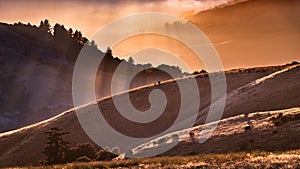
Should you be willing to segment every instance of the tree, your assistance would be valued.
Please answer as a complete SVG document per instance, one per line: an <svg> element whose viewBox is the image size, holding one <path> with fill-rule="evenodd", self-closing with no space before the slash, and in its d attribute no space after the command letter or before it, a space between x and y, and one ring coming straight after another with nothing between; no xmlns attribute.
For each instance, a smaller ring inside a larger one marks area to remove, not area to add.
<svg viewBox="0 0 300 169"><path fill-rule="evenodd" d="M69 36L67 31L64 26L59 24L55 24L54 28L52 29L54 30L53 34L54 38L62 42Z"/></svg>
<svg viewBox="0 0 300 169"><path fill-rule="evenodd" d="M112 51L110 47L109 46L106 50L106 55L111 56L112 56Z"/></svg>
<svg viewBox="0 0 300 169"><path fill-rule="evenodd" d="M95 48L97 48L97 46L94 40L93 39L90 43L91 46Z"/></svg>
<svg viewBox="0 0 300 169"><path fill-rule="evenodd" d="M207 73L207 71L203 69L199 72L202 73Z"/></svg>
<svg viewBox="0 0 300 169"><path fill-rule="evenodd" d="M67 134L69 134L69 132L62 132L62 129L54 127L52 128L51 128L49 132L44 132L49 136L46 138L46 142L47 146L42 153L46 156L45 160L41 163L48 165L57 164L59 164L67 162L67 158L68 153L70 150L70 143L64 140L63 141L63 136Z"/></svg>
<svg viewBox="0 0 300 169"><path fill-rule="evenodd" d="M129 65L130 64L134 64L134 61L132 57L129 57L128 60Z"/></svg>
<svg viewBox="0 0 300 169"><path fill-rule="evenodd" d="M68 33L71 37L73 33L73 32L72 28L69 28Z"/></svg>
<svg viewBox="0 0 300 169"><path fill-rule="evenodd" d="M48 20L46 18L45 20L40 22L39 28L43 31L47 33L51 33L51 26Z"/></svg>

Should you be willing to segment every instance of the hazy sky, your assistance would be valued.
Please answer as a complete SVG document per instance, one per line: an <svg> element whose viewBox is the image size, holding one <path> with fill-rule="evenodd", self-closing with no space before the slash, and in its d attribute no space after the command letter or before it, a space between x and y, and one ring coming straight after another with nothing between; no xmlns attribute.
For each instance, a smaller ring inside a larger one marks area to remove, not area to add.
<svg viewBox="0 0 300 169"><path fill-rule="evenodd" d="M118 18L136 13L145 12L161 12L179 16L184 12L193 10L196 12L210 8L216 5L225 3L230 0L143 0L67 0L11 0L13 1L0 0L0 22L11 23L22 22L26 24L29 23L39 25L40 21L47 18L52 26L56 23L63 24L67 29L70 28L80 30L89 40L93 35L93 34L103 26ZM146 63L150 62L154 65L165 63L173 65L179 65L180 67L184 67L184 65L180 65L176 58L173 59L165 53L161 55L157 55L157 50L147 50L153 58L147 57L135 58L137 61ZM131 56L120 53L122 54L116 55L125 58ZM147 56L144 52L138 54L143 54ZM154 53L156 57L154 58Z"/></svg>
<svg viewBox="0 0 300 169"><path fill-rule="evenodd" d="M40 21L46 18L49 19L51 24L59 23L64 24L67 28L71 27L82 31L85 36L90 37L102 26L119 17L141 12L162 12L175 15L179 15L183 12L191 10L199 11L219 4L225 3L228 0L143 0L71 0L42 0L44 1L36 0L13 0L9 1L5 0L0 0L0 22L13 23L17 22L30 23L38 25Z"/></svg>
<svg viewBox="0 0 300 169"><path fill-rule="evenodd" d="M286 63L299 58L299 31L298 27L300 13L297 6L283 0L276 4L272 1L253 1L246 6L240 9L232 8L232 11L222 14L223 18L217 17L207 23L214 22L212 23L219 25L214 27L208 24L204 27L200 27L214 44L226 70L227 69L242 67L248 67L281 64ZM21 22L39 25L40 21L47 18L53 27L55 23L63 24L67 29L70 28L79 30L89 39L101 28L105 25L118 18L141 12L161 12L179 16L184 12L193 10L196 12L203 10L232 1L243 1L241 0L136 0L33 0L0 0L0 22L11 23ZM193 69L201 69L204 67L195 61L192 57L185 52L180 56L175 49L182 52L182 46L170 40L165 44L176 44L175 47L170 45L163 50L149 50L145 48L149 40L141 39L129 40L113 49L113 54L119 57L124 58L131 56L136 56L135 60L141 62L150 62L155 65L162 63L182 65L178 64L178 59L172 59L173 54L178 54L179 58L188 62L187 64ZM260 17L254 18L255 14L262 11ZM171 51L168 55L166 50ZM156 40L154 44L159 44ZM125 48L131 50L121 50ZM255 5L260 3L264 5ZM202 21L206 19L202 17Z"/></svg>

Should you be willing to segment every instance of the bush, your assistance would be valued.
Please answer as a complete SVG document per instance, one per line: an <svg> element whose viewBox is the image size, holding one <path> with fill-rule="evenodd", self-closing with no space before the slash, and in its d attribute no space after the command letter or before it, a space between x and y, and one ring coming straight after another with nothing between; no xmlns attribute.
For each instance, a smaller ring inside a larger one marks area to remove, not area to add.
<svg viewBox="0 0 300 169"><path fill-rule="evenodd" d="M162 138L157 141L157 142L159 145L164 144L169 140L165 137Z"/></svg>
<svg viewBox="0 0 300 169"><path fill-rule="evenodd" d="M202 73L207 73L207 71L203 69L199 72Z"/></svg>
<svg viewBox="0 0 300 169"><path fill-rule="evenodd" d="M244 127L245 132L247 130L251 130L252 128L252 127L248 125Z"/></svg>
<svg viewBox="0 0 300 169"><path fill-rule="evenodd" d="M99 161L109 161L118 156L106 150L103 149L99 151L96 155L96 160Z"/></svg>
<svg viewBox="0 0 300 169"><path fill-rule="evenodd" d="M94 145L90 143L80 143L82 144L77 144L76 148L74 148L72 154L73 152L74 158L75 159L76 159L83 156L87 156L88 158L93 159L96 157L96 153L97 153L96 149Z"/></svg>
<svg viewBox="0 0 300 169"><path fill-rule="evenodd" d="M112 150L110 152L117 155L121 154L120 149L117 147L116 147L112 148Z"/></svg>
<svg viewBox="0 0 300 169"><path fill-rule="evenodd" d="M76 161L79 162L89 162L92 160L90 158L86 156L84 156L77 158Z"/></svg>
<svg viewBox="0 0 300 169"><path fill-rule="evenodd" d="M290 64L292 65L296 65L300 63L296 61L295 61L294 61Z"/></svg>
<svg viewBox="0 0 300 169"><path fill-rule="evenodd" d="M278 113L280 114L274 118L275 117L271 118L271 119L275 126L280 126L288 122L293 121L300 120L300 114L296 114L292 115L288 114L289 115L283 115L282 113Z"/></svg>
<svg viewBox="0 0 300 169"><path fill-rule="evenodd" d="M249 116L249 113L244 113L244 116L247 117Z"/></svg>
<svg viewBox="0 0 300 169"><path fill-rule="evenodd" d="M173 134L172 137L172 142L179 142L179 135L177 134Z"/></svg>

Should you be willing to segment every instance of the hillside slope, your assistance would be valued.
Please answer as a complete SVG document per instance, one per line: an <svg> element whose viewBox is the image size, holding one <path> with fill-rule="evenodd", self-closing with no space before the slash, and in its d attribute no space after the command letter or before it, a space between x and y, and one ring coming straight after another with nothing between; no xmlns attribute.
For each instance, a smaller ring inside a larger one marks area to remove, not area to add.
<svg viewBox="0 0 300 169"><path fill-rule="evenodd" d="M45 32L40 28L32 25L25 25L20 23L11 25L0 23L0 119L0 133L29 125L52 117L60 113L73 107L72 96L72 80L74 65L80 51L83 47L100 56L104 56L101 64L98 69L96 81L96 97L99 99L111 95L111 80L115 69L123 60L113 57L111 52L104 53L89 43L84 44L74 38L74 35L70 35L64 27L55 25L53 29L59 31L52 34ZM163 72L148 65L151 71L147 72L141 72L132 82L130 87L132 88L149 84L162 80L170 79L170 77ZM137 66L124 61L128 65L128 70L135 70L144 65ZM175 69L177 77L183 75L179 69Z"/></svg>
<svg viewBox="0 0 300 169"><path fill-rule="evenodd" d="M247 102L251 101L250 105L258 105L263 101L262 106L258 107L260 111L266 111L278 109L284 109L288 108L299 107L300 100L300 81L296 78L300 72L299 65L292 65L292 68L285 70L286 66L252 69L247 69L243 71L231 71L226 73L228 94L235 93L230 97L242 99L228 99L226 109L223 117L229 117L247 112L255 112L257 106L240 106ZM26 128L6 133L0 134L0 151L2 152L0 156L0 166L37 165L42 156L41 152L45 145L45 137L44 132L48 131L51 127L59 127L72 133L65 138L73 144L85 142L92 142L84 132L79 123L74 110L70 110L54 118ZM149 104L148 99L148 93L154 89L160 89L164 91L169 100L169 103L172 108L164 112L168 118L173 118L178 107L178 90L176 82L170 81L159 85L152 85L134 90L130 92L131 100L134 105L139 109L143 110L147 109ZM198 83L201 96L200 108L198 122L200 125L205 115L205 109L210 106L210 95L209 78L201 74L196 77ZM115 110L111 97L97 102L98 106L103 112L103 114L107 114L108 120L111 124L118 124L122 125L126 124L120 116L115 116L119 113ZM156 132L162 128L165 124L157 124L158 128L139 128L139 132L130 134L141 136L149 131ZM243 92L236 92L237 89L257 81L259 79L266 79L261 84L252 86ZM129 125L124 127L124 132L133 131L137 131L135 127ZM251 99L252 95L246 92L251 91L256 93L260 93L259 97ZM275 72L280 72L270 78L264 78ZM275 95L284 91L284 95ZM81 107L81 109L88 108L90 106ZM297 144L294 148L299 148ZM281 104L278 104L278 98ZM280 133L276 136L280 137ZM291 90L284 90L286 89L293 89ZM278 148L282 148L280 145Z"/></svg>
<svg viewBox="0 0 300 169"><path fill-rule="evenodd" d="M190 155L197 154L220 153L224 153L246 151L253 151L257 150L264 151L281 151L296 150L300 148L300 136L299 132L300 128L299 122L300 122L300 108L292 108L290 109L251 113L246 116L243 114L220 120L218 127L207 141L203 143L199 143L200 133L206 133L208 132L207 126L213 126L212 123L201 125L188 129L172 133L155 140L153 140L145 144L138 147L137 154L149 151L154 151L157 146L166 146L171 142L174 135L177 135L180 141L178 145L163 154L167 156ZM195 137L192 141L189 134L194 133ZM251 129L246 130L245 126L251 126ZM207 135L205 134L201 137L207 137ZM279 124L275 122L281 122Z"/></svg>

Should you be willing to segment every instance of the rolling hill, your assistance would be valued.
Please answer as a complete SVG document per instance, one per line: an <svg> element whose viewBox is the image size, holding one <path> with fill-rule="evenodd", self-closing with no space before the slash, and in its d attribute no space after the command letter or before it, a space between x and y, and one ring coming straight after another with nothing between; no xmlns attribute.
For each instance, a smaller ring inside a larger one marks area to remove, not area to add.
<svg viewBox="0 0 300 169"><path fill-rule="evenodd" d="M299 93L300 82L298 78L300 73L300 69L299 64L271 67L234 70L226 72L227 86L227 102L221 125L212 139L214 144L214 137L223 139L218 139L220 146L232 138L245 138L236 140L236 144L241 144L245 141L248 134L243 133L241 127L249 120L253 121L255 129L250 137L249 135L249 140L253 140L257 132L266 132L259 128L261 121L262 129L268 128L265 131L270 134L274 129L270 129L271 123L265 124L263 123L271 118L276 116L279 112L294 114L299 113L298 109L285 110L281 110L300 106ZM51 127L58 127L70 132L66 139L70 141L74 146L76 143L93 142L85 133L81 127L73 109L47 120L18 130L0 134L0 152L1 150L0 162L1 166L37 165L42 156L41 152L45 145L45 137L44 132L48 131ZM167 81L157 85L151 85L143 87L130 91L131 99L132 103L138 108L144 110L147 106L147 93L154 89L160 89L164 91L170 100L170 105L178 105L177 96L179 92L175 81ZM292 140L288 139L289 145L283 146L288 141L275 143L266 148L266 150L296 149L300 147L295 139L299 138L293 129L298 128L296 120L278 129L278 134L272 136L272 140L276 140L283 137L282 133L291 134L293 131ZM203 123L204 118L206 115L205 111L210 105L209 90L209 78L203 74L196 75L201 95L201 101L198 118L196 126ZM111 124L117 123L122 125L124 122L120 116L116 116L117 111L114 107L111 97L106 98L77 109L88 109L89 106L98 105L101 110L108 115L108 119ZM272 113L268 116L264 113L251 114L248 118L239 116L248 112L267 111L273 110L279 110ZM229 147L222 149L217 144L216 147L208 149L207 152L226 152L235 147ZM179 154L184 154L188 152L181 144L185 145L185 140L181 140L184 142L179 144L179 148L174 150ZM164 113L169 118L174 116L176 109L167 109ZM150 128L139 128L138 133L131 133L142 136ZM126 126L128 131L136 131L133 126ZM266 143L261 137L258 145ZM240 130L232 133L232 126ZM255 149L264 149L259 146L254 146ZM226 131L231 131L227 138ZM184 78L180 80L186 81L190 78ZM205 144L212 144L210 140ZM172 150L168 154L173 155ZM196 143L195 147L200 146ZM117 95L116 98L122 95ZM240 137L239 133L243 134Z"/></svg>
<svg viewBox="0 0 300 169"><path fill-rule="evenodd" d="M42 152L45 146L45 134L51 127L58 127L71 133L65 137L74 147L77 143L94 142L84 131L77 118L75 110L89 110L93 107L99 107L108 122L120 132L139 138L145 138L143 142L133 149L134 153L141 154L154 149L158 146L167 146L171 135L178 134L179 144L162 155L170 156L177 155L188 155L206 153L221 153L258 150L267 151L280 151L300 149L299 121L300 105L300 64L296 62L280 66L265 66L269 65L278 65L299 59L300 47L300 0L249 0L231 5L223 6L201 12L186 18L197 26L211 39L217 50L226 69L242 65L248 67L255 65L265 65L260 67L233 69L225 72L226 78L226 103L222 119L212 137L202 144L188 138L192 131L197 137L206 131L206 127L216 123L212 122L205 124L207 116L212 104L210 79L206 73L193 74L196 80L200 96L200 100L198 112L194 127L176 131L155 139L147 139L147 136L158 134L172 125L181 125L174 122L180 109L181 95L177 82L183 82L189 89L189 76L169 80L169 76L153 69L140 73L131 84L131 90L111 97L110 84L113 72L122 60L94 48L101 55L105 55L105 62L99 68L96 81L96 93L99 100L76 108L72 108L71 81L74 63L82 46L66 34L63 39L55 39L54 35L45 34L35 26L20 24L11 25L0 23L0 133L0 167L38 165L42 157ZM125 119L119 113L113 102L113 98L119 98L129 93L131 103L139 110L144 111L151 107L149 99L150 92L157 89L163 91L167 99L167 106L160 118L146 125L138 125ZM136 69L136 66L128 64L129 69ZM184 121L189 121L191 117L185 117ZM160 80L162 83L154 83ZM89 111L86 116L91 115Z"/></svg>
<svg viewBox="0 0 300 169"><path fill-rule="evenodd" d="M12 25L0 23L0 118L0 132L3 132L23 127L52 117L60 113L73 107L72 96L72 81L73 71L76 59L80 51L84 45L83 42L75 39L75 35L70 33L61 25L57 24L54 26L56 31L53 34L43 31L40 27L19 23ZM110 85L114 70L122 62L128 63L126 61L112 56L112 53L105 53L99 50L89 42L86 42L85 47L100 56L104 56L102 63L98 69L96 81L96 97L99 99L111 95ZM132 82L130 87L132 88L156 82L160 80L167 80L171 77L158 69L152 68L148 65L149 71L141 71ZM139 65L127 64L129 70L141 69L144 65ZM183 75L180 70L175 69L177 77ZM166 65L165 68L173 68Z"/></svg>

